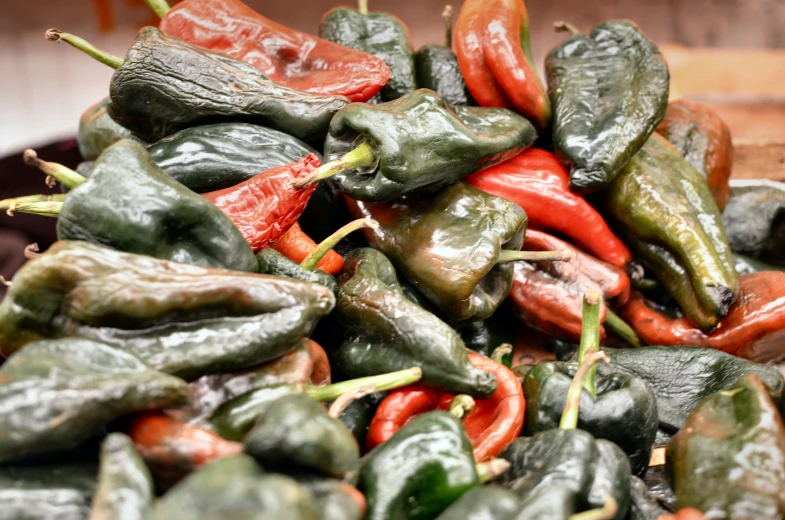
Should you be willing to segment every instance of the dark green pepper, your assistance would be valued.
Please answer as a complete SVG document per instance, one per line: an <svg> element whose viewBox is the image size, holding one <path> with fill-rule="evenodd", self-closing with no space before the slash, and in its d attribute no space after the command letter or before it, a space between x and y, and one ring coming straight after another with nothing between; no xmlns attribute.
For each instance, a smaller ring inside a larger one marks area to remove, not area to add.
<svg viewBox="0 0 785 520"><path fill-rule="evenodd" d="M93 501L90 520L144 520L151 511L153 499L155 495L152 478L144 461L129 437L120 433L114 433L105 438L101 448L101 459L97 489Z"/></svg>
<svg viewBox="0 0 785 520"><path fill-rule="evenodd" d="M23 459L43 454L66 452L78 446L100 431L109 421L140 411L180 407L188 402L190 394L187 384L180 379L153 370L129 353L86 339L66 338L58 340L41 341L30 344L9 358L0 369L0 462Z"/></svg>
<svg viewBox="0 0 785 520"><path fill-rule="evenodd" d="M60 463L48 465L0 466L0 515L6 520L38 520L42 519L73 520L86 520L90 512L90 504L96 485L97 467L91 463Z"/></svg>
<svg viewBox="0 0 785 520"><path fill-rule="evenodd" d="M590 35L576 34L550 52L546 60L549 93L553 109L553 139L555 150L573 166L570 175L570 189L581 192L590 192L603 188L616 176L628 160L645 144L666 114L669 91L669 73L664 59L655 45L630 21L621 20L602 23L594 27Z"/></svg>
<svg viewBox="0 0 785 520"><path fill-rule="evenodd" d="M318 269L310 270L304 268L299 264L289 259L276 250L268 247L259 251L256 255L259 265L259 273L285 277L320 284L335 292L337 287L334 277L327 273Z"/></svg>
<svg viewBox="0 0 785 520"><path fill-rule="evenodd" d="M466 492L439 515L435 520L511 520L519 509L520 505L515 494L498 486L490 485L476 487Z"/></svg>
<svg viewBox="0 0 785 520"><path fill-rule="evenodd" d="M77 137L77 142L80 153L84 161L93 161L107 148L119 140L128 138L135 139L131 131L116 123L106 112L111 100L107 97L85 110L80 119Z"/></svg>
<svg viewBox="0 0 785 520"><path fill-rule="evenodd" d="M782 518L785 513L785 428L776 406L771 399L763 382L753 374L742 377L733 385L702 400L690 414L682 430L673 437L667 448L666 463L673 483L678 508L693 507L700 510L709 518L750 519L769 519Z"/></svg>
<svg viewBox="0 0 785 520"><path fill-rule="evenodd" d="M662 506L655 496L650 493L645 482L637 477L631 477L630 492L630 508L627 520L656 520L662 515L668 514L672 512Z"/></svg>
<svg viewBox="0 0 785 520"><path fill-rule="evenodd" d="M226 440L241 441L254 424L257 418L265 414L271 405L284 396L302 393L302 388L295 385L282 384L258 388L225 402L215 410L208 419L208 423L213 430Z"/></svg>
<svg viewBox="0 0 785 520"><path fill-rule="evenodd" d="M345 408L341 412L338 418L351 432L360 446L365 446L365 439L371 422L380 403L387 394L384 392L377 392L354 400Z"/></svg>
<svg viewBox="0 0 785 520"><path fill-rule="evenodd" d="M358 504L353 497L358 491L345 482L325 477L306 474L290 474L286 475L294 478L298 483L312 494L321 512L321 517L325 520L361 520L363 515Z"/></svg>
<svg viewBox="0 0 785 520"><path fill-rule="evenodd" d="M398 283L394 268L383 254L370 248L354 250L347 256L345 266L338 279L337 311L344 333L345 341L336 354L337 369L351 377L360 377L389 372L415 366L423 369L423 382L443 388L455 393L462 393L478 396L488 396L497 388L494 376L476 368L469 361L466 347L453 329L433 315L407 299Z"/></svg>
<svg viewBox="0 0 785 520"><path fill-rule="evenodd" d="M785 183L765 180L744 181L740 180L732 180L729 200L722 214L722 218L731 249L736 253L741 253L785 267Z"/></svg>

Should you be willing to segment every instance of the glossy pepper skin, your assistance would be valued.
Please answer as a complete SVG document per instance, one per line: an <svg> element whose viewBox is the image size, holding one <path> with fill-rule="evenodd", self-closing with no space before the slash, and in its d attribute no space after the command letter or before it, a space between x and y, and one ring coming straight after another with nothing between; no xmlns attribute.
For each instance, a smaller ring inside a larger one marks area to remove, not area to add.
<svg viewBox="0 0 785 520"><path fill-rule="evenodd" d="M135 139L131 131L114 122L106 111L111 99L107 97L87 109L80 118L77 139L79 150L84 161L94 161L107 148L121 139Z"/></svg>
<svg viewBox="0 0 785 520"><path fill-rule="evenodd" d="M337 174L332 178L339 189L354 199L372 202L388 201L411 191L435 191L458 181L464 176L511 158L533 143L536 136L535 130L527 120L508 110L473 107L450 107L435 91L419 89L395 101L376 105L354 103L339 111L332 120L325 146L325 157L328 162L337 159L355 148L363 138L372 144L377 161L373 166L365 170L352 169Z"/></svg>
<svg viewBox="0 0 785 520"><path fill-rule="evenodd" d="M551 117L551 105L534 67L529 40L528 12L522 0L470 0L463 3L457 22L455 37L456 56L469 90L480 106L509 108L524 115L540 129L548 128Z"/></svg>
<svg viewBox="0 0 785 520"><path fill-rule="evenodd" d="M120 433L111 433L104 441L101 447L101 459L97 489L93 501L92 510L89 520L143 520L152 508L153 499L155 495L152 478L149 471L130 438Z"/></svg>
<svg viewBox="0 0 785 520"><path fill-rule="evenodd" d="M553 140L555 149L572 167L570 174L570 188L579 192L592 192L605 187L619 172L628 160L646 143L665 115L669 91L669 72L664 59L655 45L629 20L604 22L593 28L590 35L574 35L552 50L546 59L546 68L550 98L553 105Z"/></svg>
<svg viewBox="0 0 785 520"><path fill-rule="evenodd" d="M11 519L26 519L51 518L53 510L57 512L57 518L65 520L85 520L90 513L90 504L96 485L97 469L95 463L63 463L34 465L0 466L0 506L5 517Z"/></svg>
<svg viewBox="0 0 785 520"><path fill-rule="evenodd" d="M434 518L464 493L480 484L475 465L471 444L460 421L446 412L434 411L417 417L403 428L391 439L375 449L363 459L359 477L358 488L366 494L368 509L365 519L370 520L424 520ZM423 482L430 483L424 487Z"/></svg>
<svg viewBox="0 0 785 520"><path fill-rule="evenodd" d="M389 203L365 203L347 199L347 205L355 218L371 217L379 223L378 230L365 229L364 234L371 245L387 255L403 277L409 281L445 315L452 320L486 319L492 315L510 291L514 266L509 262L495 264L501 250L520 250L524 237L527 221L526 213L517 205L505 199L488 194L465 183L457 183L433 195L408 196Z"/></svg>
<svg viewBox="0 0 785 520"><path fill-rule="evenodd" d="M209 269L120 252L84 243L62 241L55 244L43 255L25 265L14 277L15 282L0 306L0 348L6 357L29 342L39 339L77 336L98 340L134 354L154 368L184 377L197 377L204 374L243 368L276 358L292 350L300 339L310 333L317 320L331 311L335 300L331 291L323 286L284 278Z"/></svg>
<svg viewBox="0 0 785 520"><path fill-rule="evenodd" d="M669 103L664 118L658 127L657 132L667 138L680 152L689 163L705 178L720 211L725 207L729 194L729 180L731 173L733 158L733 147L729 128L714 110L706 105L680 100Z"/></svg>
<svg viewBox="0 0 785 520"><path fill-rule="evenodd" d="M277 250L271 247L263 249L257 253L257 258L259 262L259 273L286 277L319 284L324 286L335 292L337 287L334 277L327 273L318 269L311 271L300 266L300 264L289 259L284 256Z"/></svg>
<svg viewBox="0 0 785 520"><path fill-rule="evenodd" d="M455 54L450 46L428 44L420 48L415 55L415 67L418 86L435 91L449 104L455 106L471 106L476 104L464 80Z"/></svg>
<svg viewBox="0 0 785 520"><path fill-rule="evenodd" d="M488 193L511 200L526 210L530 228L551 233L558 233L567 237L579 247L601 260L623 269L632 261L632 254L627 247L613 232L600 214L581 196L571 191L569 187L569 174L554 154L545 150L530 148L510 159L497 165L484 169L465 178L466 182Z"/></svg>
<svg viewBox="0 0 785 520"><path fill-rule="evenodd" d="M270 406L283 396L301 394L303 390L302 385L278 384L258 388L222 403L206 420L206 424L223 438L232 441L242 441L244 437L253 426L256 418L266 413Z"/></svg>
<svg viewBox="0 0 785 520"><path fill-rule="evenodd" d="M350 377L364 377L419 366L423 371L422 382L457 393L465 393L475 396L488 396L497 389L496 378L472 365L469 360L466 347L453 329L433 315L407 299L398 283L394 268L383 254L370 248L361 248L347 255L344 269L338 278L337 312L343 331L344 342L336 353L336 368Z"/></svg>
<svg viewBox="0 0 785 520"><path fill-rule="evenodd" d="M758 181L733 180L731 184L729 200L722 217L729 243L734 253L740 253L781 266L785 266L785 203L785 183L764 180Z"/></svg>
<svg viewBox="0 0 785 520"><path fill-rule="evenodd" d="M301 91L330 96L345 96L354 101L366 101L375 95L390 79L390 70L382 60L368 53L356 51L323 39L278 24L254 11L238 0L187 0L178 3L163 17L159 25L160 30L194 45L225 54L254 65L277 83Z"/></svg>
<svg viewBox="0 0 785 520"><path fill-rule="evenodd" d="M185 129L164 138L147 147L153 161L170 176L193 191L203 193L231 187L269 169L298 161L316 151L305 143L285 133L258 125L237 122L201 125Z"/></svg>
<svg viewBox="0 0 785 520"><path fill-rule="evenodd" d="M666 287L695 325L706 331L712 330L727 313L739 294L739 284L731 253L716 204L703 177L694 169L664 137L654 134L642 149L628 163L603 192L604 207L637 242L631 244L647 265L659 276ZM689 283L674 274L680 270L687 273Z"/></svg>
<svg viewBox="0 0 785 520"><path fill-rule="evenodd" d="M352 401L341 413L338 418L352 433L360 446L365 446L368 430L377 410L379 405L388 393L384 392L377 392Z"/></svg>
<svg viewBox="0 0 785 520"><path fill-rule="evenodd" d="M466 492L439 515L435 520L508 520L513 518L520 506L515 494L503 488L493 485L475 487Z"/></svg>
<svg viewBox="0 0 785 520"><path fill-rule="evenodd" d="M290 260L298 264L302 263L309 254L319 245L301 229L299 222L295 222L288 231L278 238L270 247L278 251L284 256ZM331 249L317 263L316 268L328 274L333 275L338 274L343 267L344 261L340 254Z"/></svg>
<svg viewBox="0 0 785 520"><path fill-rule="evenodd" d="M615 443L627 454L633 474L642 475L648 467L658 425L657 401L650 385L643 379L619 372L607 372L596 379L596 398L584 389L581 394L578 422L578 427L592 434L595 438L606 439ZM526 434L531 435L553 428L557 428L567 399L568 389L578 365L561 362L541 362L530 370L523 380L523 389L528 405L524 425Z"/></svg>
<svg viewBox="0 0 785 520"><path fill-rule="evenodd" d="M123 64L115 71L110 84L111 103L107 112L114 120L140 137L152 142L183 129L205 123L244 121L258 124L282 131L302 140L319 140L325 133L332 116L350 101L346 98L305 93L277 84L255 67L230 57L201 49L147 26L140 31Z"/></svg>
<svg viewBox="0 0 785 520"><path fill-rule="evenodd" d="M81 240L127 252L148 255L167 260L210 267L252 272L258 271L258 263L242 235L231 221L220 210L167 175L155 164L141 143L126 139L116 143L106 150L95 163L89 179L69 192L62 207L57 224L58 237L62 240Z"/></svg>
<svg viewBox="0 0 785 520"><path fill-rule="evenodd" d="M68 452L99 432L110 421L135 412L182 406L188 402L189 392L184 381L151 369L132 355L99 342L83 339L67 338L32 343L9 358L0 368L0 401L2 405L0 443L0 461L18 460L37 455Z"/></svg>
<svg viewBox="0 0 785 520"><path fill-rule="evenodd" d="M641 338L649 344L664 345L692 345L716 348L747 359L760 362L771 362L781 360L785 355L782 342L785 337L785 273L778 271L764 271L740 276L741 295L728 314L720 323L717 329L710 333L705 333L695 326L686 318L671 318L650 307L642 295L634 293L626 306L620 311L622 316L636 331Z"/></svg>
<svg viewBox="0 0 785 520"><path fill-rule="evenodd" d="M666 463L674 486L678 508L695 507L712 518L778 518L785 514L785 426L762 381L752 374L741 378L732 386L705 399L692 411L683 428L667 445Z"/></svg>

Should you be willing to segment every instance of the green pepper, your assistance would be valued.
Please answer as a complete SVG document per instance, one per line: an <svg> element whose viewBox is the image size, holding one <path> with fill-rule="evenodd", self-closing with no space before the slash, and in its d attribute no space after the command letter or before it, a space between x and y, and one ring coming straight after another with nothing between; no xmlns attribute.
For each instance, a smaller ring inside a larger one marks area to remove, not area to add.
<svg viewBox="0 0 785 520"><path fill-rule="evenodd" d="M650 247L638 247L632 244L648 266L660 277L668 290L679 302L685 313L695 325L706 331L712 330L727 313L738 295L739 285L730 248L727 241L717 206L704 178L694 169L664 137L654 134L603 192L605 208L628 234ZM678 272L676 265L686 272L689 283L673 274ZM691 292L695 296L684 295Z"/></svg>
<svg viewBox="0 0 785 520"><path fill-rule="evenodd" d="M75 338L40 341L28 345L9 358L0 368L0 462L23 459L43 454L66 452L78 446L96 434L112 420L140 411L179 407L187 403L190 395L187 384L182 380L153 370L130 354L95 341Z"/></svg>
<svg viewBox="0 0 785 520"><path fill-rule="evenodd" d="M511 520L520 507L515 494L498 486L490 485L476 487L466 492L439 515L435 520Z"/></svg>
<svg viewBox="0 0 785 520"><path fill-rule="evenodd" d="M630 21L621 20L602 23L594 27L590 35L575 34L549 53L546 59L546 67L550 97L553 108L553 139L555 150L573 166L570 175L570 189L581 192L595 191L607 185L646 142L660 123L666 113L669 91L669 73L664 59L655 45Z"/></svg>
<svg viewBox="0 0 785 520"><path fill-rule="evenodd" d="M337 289L335 278L331 275L318 269L311 270L303 268L300 264L289 259L276 250L268 247L259 251L256 255L259 265L259 273L285 277L320 284L335 292Z"/></svg>
<svg viewBox="0 0 785 520"><path fill-rule="evenodd" d="M0 511L3 518L17 520L33 520L55 518L59 520L85 520L90 513L90 504L96 485L97 467L92 463L56 463L58 464L38 465L0 466Z"/></svg>
<svg viewBox="0 0 785 520"><path fill-rule="evenodd" d="M376 392L352 401L347 407L342 410L338 418L350 431L360 446L365 446L365 440L368 429L378 407L381 402L387 394L386 392Z"/></svg>
<svg viewBox="0 0 785 520"><path fill-rule="evenodd" d="M379 224L378 230L366 229L364 233L370 244L389 257L398 270L450 320L478 320L490 317L506 297L511 287L514 267L510 262L497 263L503 250L520 251L526 229L527 219L525 212L513 202L486 193L468 184L457 183L433 195L410 195L390 203L366 203L355 201L346 201L354 217L373 217Z"/></svg>
<svg viewBox="0 0 785 520"><path fill-rule="evenodd" d="M722 214L722 218L731 249L736 253L740 253L785 267L785 183L766 180L756 180L750 181L732 180L729 200Z"/></svg>
<svg viewBox="0 0 785 520"><path fill-rule="evenodd" d="M690 414L682 430L674 436L667 447L666 462L673 483L678 508L693 507L700 510L709 518L782 518L785 512L785 428L776 406L770 397L764 383L754 375L745 375L731 386L702 400Z"/></svg>
<svg viewBox="0 0 785 520"><path fill-rule="evenodd" d="M332 291L320 285L283 278L204 268L121 252L81 242L61 241L17 272L12 285L0 306L0 347L6 356L37 339L76 336L94 339L131 352L156 369L185 377L197 377L204 374L245 368L276 358L292 350L300 339L310 333L315 323L332 309L335 300Z"/></svg>
<svg viewBox="0 0 785 520"><path fill-rule="evenodd" d="M407 299L398 283L394 268L383 254L369 247L350 252L338 280L337 311L343 330L344 342L336 353L336 367L349 377L363 377L419 365L423 371L423 382L446 389L453 393L487 396L496 391L495 377L476 368L469 361L466 347L453 329L433 315Z"/></svg>
<svg viewBox="0 0 785 520"><path fill-rule="evenodd" d="M307 474L290 473L286 475L294 478L298 483L312 494L322 514L321 518L328 520L360 520L363 516L359 506L347 490L357 493L349 484L335 479Z"/></svg>
<svg viewBox="0 0 785 520"><path fill-rule="evenodd" d="M154 494L152 477L141 456L128 436L120 433L113 433L106 437L101 447L101 459L97 489L93 501L90 520L144 520L152 509Z"/></svg>
<svg viewBox="0 0 785 520"><path fill-rule="evenodd" d="M631 477L630 492L630 507L628 520L656 520L662 515L668 514L672 512L662 506L655 496L649 492L646 483L637 477Z"/></svg>
<svg viewBox="0 0 785 520"><path fill-rule="evenodd" d="M108 115L107 110L111 100L107 97L85 110L80 119L77 137L77 142L80 153L84 161L93 161L107 148L121 139L136 139L131 131L118 124Z"/></svg>
<svg viewBox="0 0 785 520"><path fill-rule="evenodd" d="M218 459L190 475L168 492L155 508L148 520L225 520L229 519L260 520L286 519L291 520L317 520L321 518L312 495L295 481L282 475L264 474L255 461L247 455L239 454Z"/></svg>

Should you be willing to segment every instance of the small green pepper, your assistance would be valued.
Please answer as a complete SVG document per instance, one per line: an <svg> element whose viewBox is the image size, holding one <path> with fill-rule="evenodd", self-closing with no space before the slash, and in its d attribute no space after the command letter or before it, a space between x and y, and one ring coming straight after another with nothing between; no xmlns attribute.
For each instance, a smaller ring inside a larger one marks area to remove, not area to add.
<svg viewBox="0 0 785 520"><path fill-rule="evenodd" d="M129 437L120 433L113 433L106 437L101 447L101 458L97 490L93 499L92 512L89 520L144 520L151 511L155 494L151 475L144 461Z"/></svg>
<svg viewBox="0 0 785 520"><path fill-rule="evenodd" d="M136 139L130 131L117 123L106 113L111 100L107 97L85 110L80 119L77 137L77 142L80 153L84 161L93 161L107 148L121 139Z"/></svg>

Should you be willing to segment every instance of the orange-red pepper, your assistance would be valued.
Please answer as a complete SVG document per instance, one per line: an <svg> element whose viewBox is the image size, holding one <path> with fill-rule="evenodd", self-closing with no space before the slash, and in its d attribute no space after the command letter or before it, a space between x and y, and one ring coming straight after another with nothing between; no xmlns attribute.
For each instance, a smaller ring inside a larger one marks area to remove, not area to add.
<svg viewBox="0 0 785 520"><path fill-rule="evenodd" d="M327 355L324 349L316 342L306 337L304 340L310 356L313 366L311 374L309 378L311 384L318 386L331 385L331 369Z"/></svg>
<svg viewBox="0 0 785 520"><path fill-rule="evenodd" d="M299 223L295 222L291 227L270 246L294 262L300 263L319 245L309 237L301 228ZM316 268L333 275L337 274L343 267L344 262L343 257L333 250L329 250L317 263Z"/></svg>

